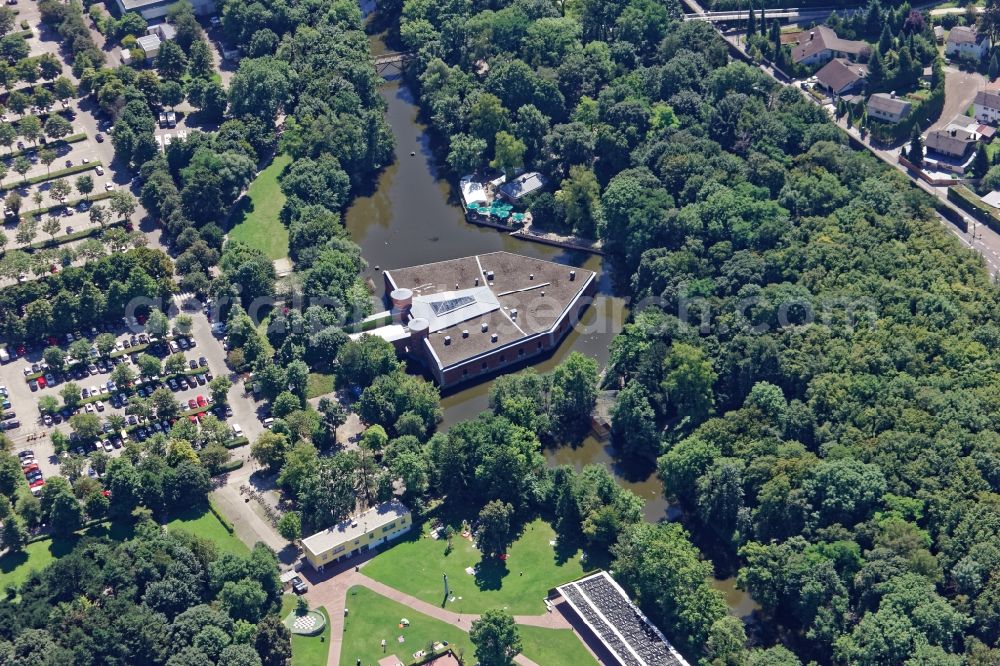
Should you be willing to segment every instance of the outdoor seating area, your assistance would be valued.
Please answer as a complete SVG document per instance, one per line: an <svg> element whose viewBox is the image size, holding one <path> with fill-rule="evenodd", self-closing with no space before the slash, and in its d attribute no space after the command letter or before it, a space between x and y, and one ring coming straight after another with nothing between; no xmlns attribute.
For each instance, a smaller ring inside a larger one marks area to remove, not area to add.
<svg viewBox="0 0 1000 666"><path fill-rule="evenodd" d="M514 212L514 205L495 200L490 204L482 204L475 202L470 202L467 206L467 210L473 214L502 221L509 221L513 225L520 226L524 224L530 214L518 212Z"/></svg>

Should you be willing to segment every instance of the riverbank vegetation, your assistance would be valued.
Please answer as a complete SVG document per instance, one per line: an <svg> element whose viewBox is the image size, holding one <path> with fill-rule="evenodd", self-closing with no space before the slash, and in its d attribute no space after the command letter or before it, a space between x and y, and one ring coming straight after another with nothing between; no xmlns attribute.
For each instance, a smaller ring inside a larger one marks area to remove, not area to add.
<svg viewBox="0 0 1000 666"><path fill-rule="evenodd" d="M681 21L674 2L591 0L559 12L549 3L518 0L490 4L405 0L398 35L416 54L410 73L427 117L448 148L448 161L456 172L484 165L523 143L523 166L548 174L557 191L534 202L557 228L597 232L634 301L647 299L614 343L606 387L620 390L612 424L619 450L637 457L657 456L666 491L685 508L685 526L633 524L609 529L615 571L684 652L717 663L951 663L988 664L1000 659L994 598L1000 582L1000 559L994 557L1000 480L995 473L999 439L991 408L1000 343L992 320L1000 303L980 260L961 249L935 219L930 201L868 155L853 152L820 108L757 70L728 60L724 44L708 24ZM785 643L766 652L747 651L742 624L727 617L722 599L698 583L712 572L739 572L740 582L764 608L756 644ZM444 438L459 446L463 429L455 426ZM469 478L461 466L441 480ZM495 434L486 416L475 428ZM433 489L452 496L470 487Z"/></svg>

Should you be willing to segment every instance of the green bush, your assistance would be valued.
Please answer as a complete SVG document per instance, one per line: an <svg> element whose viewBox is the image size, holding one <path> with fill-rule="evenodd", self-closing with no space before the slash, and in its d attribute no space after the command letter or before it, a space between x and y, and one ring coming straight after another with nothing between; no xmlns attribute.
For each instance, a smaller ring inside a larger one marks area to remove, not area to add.
<svg viewBox="0 0 1000 666"><path fill-rule="evenodd" d="M231 522L219 511L213 502L209 499L209 508L210 510L220 522L229 534L234 534L235 529ZM243 461L239 460L231 461L222 467L230 467L234 461L240 464L232 468L237 469L242 466Z"/></svg>

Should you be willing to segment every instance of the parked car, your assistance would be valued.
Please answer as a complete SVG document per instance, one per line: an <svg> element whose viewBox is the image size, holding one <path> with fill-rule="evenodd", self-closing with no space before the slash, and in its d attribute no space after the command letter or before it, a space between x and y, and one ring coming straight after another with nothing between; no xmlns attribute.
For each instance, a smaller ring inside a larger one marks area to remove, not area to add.
<svg viewBox="0 0 1000 666"><path fill-rule="evenodd" d="M105 139L104 135L101 133L97 133L95 136L95 140L99 143L103 143Z"/></svg>
<svg viewBox="0 0 1000 666"><path fill-rule="evenodd" d="M294 576L290 581L292 589L294 593L299 595L304 594L308 590L308 586L304 582L299 576Z"/></svg>

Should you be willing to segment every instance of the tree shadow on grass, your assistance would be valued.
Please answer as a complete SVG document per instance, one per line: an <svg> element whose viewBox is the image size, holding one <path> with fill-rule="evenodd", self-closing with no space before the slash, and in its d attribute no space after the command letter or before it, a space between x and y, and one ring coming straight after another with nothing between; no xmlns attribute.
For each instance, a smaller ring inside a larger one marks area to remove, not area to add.
<svg viewBox="0 0 1000 666"><path fill-rule="evenodd" d="M482 591L489 590L498 590L502 588L504 578L510 573L507 567L506 562L497 558L488 558L484 557L476 568L475 581L478 589Z"/></svg>
<svg viewBox="0 0 1000 666"><path fill-rule="evenodd" d="M554 550L554 560L557 565L561 566L567 562L579 552L581 544L574 540L557 536L556 543Z"/></svg>
<svg viewBox="0 0 1000 666"><path fill-rule="evenodd" d="M0 573L5 574L9 574L20 566L27 562L28 556L26 552L22 551L15 553L8 553L1 557L0 558Z"/></svg>
<svg viewBox="0 0 1000 666"><path fill-rule="evenodd" d="M245 195L238 200L238 201L221 225L226 233L231 232L233 228L245 221L254 210L254 205L249 196Z"/></svg>

